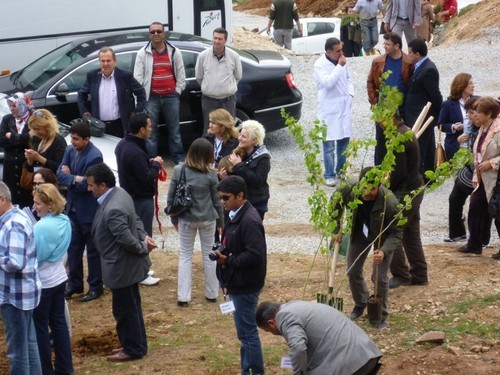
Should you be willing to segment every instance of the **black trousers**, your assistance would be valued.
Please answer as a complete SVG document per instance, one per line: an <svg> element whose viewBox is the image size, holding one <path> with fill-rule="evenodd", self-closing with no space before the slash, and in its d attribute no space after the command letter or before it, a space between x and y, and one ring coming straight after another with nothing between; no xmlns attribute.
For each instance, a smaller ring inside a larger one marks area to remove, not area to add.
<svg viewBox="0 0 500 375"><path fill-rule="evenodd" d="M474 189L465 185L456 179L452 190L449 197L449 237L451 238L465 236L466 234L465 224L463 218L463 207L467 199ZM487 212L484 212L482 220L481 237L481 241L483 245L487 245L490 240L490 230L492 221Z"/></svg>
<svg viewBox="0 0 500 375"><path fill-rule="evenodd" d="M139 289L139 283L134 284L123 288L111 289L112 293L112 305L113 315L116 321L116 328L119 340L123 349L124 353L134 358L141 358L147 354L147 339L141 304L141 299Z"/></svg>
<svg viewBox="0 0 500 375"><path fill-rule="evenodd" d="M490 224L491 220L488 214L488 203L483 183L481 182L477 190L471 195L469 207L468 222L469 236L467 244L467 249L477 251L482 249L483 241L482 233L484 232L484 227ZM495 217L495 225L499 234L500 234L500 219Z"/></svg>
<svg viewBox="0 0 500 375"><path fill-rule="evenodd" d="M407 222L403 230L402 246L400 245L395 249L391 263L390 270L393 276L408 281L413 281L419 283L423 283L428 281L427 266L420 235L420 207L423 200L423 193L414 198L412 204L412 208L404 214L407 219ZM405 255L408 260L409 268L406 262ZM395 195L400 199L401 195Z"/></svg>

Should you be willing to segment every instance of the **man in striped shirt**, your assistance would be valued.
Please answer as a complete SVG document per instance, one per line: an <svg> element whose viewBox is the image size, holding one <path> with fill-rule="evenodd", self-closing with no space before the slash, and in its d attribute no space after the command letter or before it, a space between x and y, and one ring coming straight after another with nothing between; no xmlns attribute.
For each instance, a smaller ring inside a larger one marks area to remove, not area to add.
<svg viewBox="0 0 500 375"><path fill-rule="evenodd" d="M169 148L173 161L177 164L184 160L184 155L179 124L179 118L180 96L186 85L185 80L185 71L181 52L165 40L164 25L159 22L154 22L149 26L150 42L138 51L134 69L134 76L145 89L147 98L146 107L152 123L152 131L149 138L148 153L151 158L158 156L158 126L160 114L162 114L166 124L169 138Z"/></svg>

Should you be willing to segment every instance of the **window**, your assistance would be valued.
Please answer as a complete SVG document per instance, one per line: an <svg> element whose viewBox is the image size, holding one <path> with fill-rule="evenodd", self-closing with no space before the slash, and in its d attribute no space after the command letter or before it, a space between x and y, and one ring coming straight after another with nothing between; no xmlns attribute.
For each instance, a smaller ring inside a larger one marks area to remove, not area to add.
<svg viewBox="0 0 500 375"><path fill-rule="evenodd" d="M315 22L313 23L309 23L307 27L308 32L308 36L311 36L324 34L333 33L335 26L333 23L321 22Z"/></svg>
<svg viewBox="0 0 500 375"><path fill-rule="evenodd" d="M198 55L198 53L187 51L182 51L182 55L184 66L185 71L186 79L193 78L195 78L195 68Z"/></svg>

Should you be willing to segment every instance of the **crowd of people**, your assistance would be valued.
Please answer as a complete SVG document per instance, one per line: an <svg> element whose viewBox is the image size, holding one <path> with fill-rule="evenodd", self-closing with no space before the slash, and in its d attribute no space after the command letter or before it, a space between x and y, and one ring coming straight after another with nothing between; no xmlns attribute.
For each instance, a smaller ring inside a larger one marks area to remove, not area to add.
<svg viewBox="0 0 500 375"><path fill-rule="evenodd" d="M420 238L420 206L424 193L414 196L404 228L391 223L401 199L425 183L425 171L434 169L436 126L446 133L445 148L449 158L461 147L470 147L475 161L458 174L450 199L450 236L446 241L453 242L467 239L461 211L467 196L471 196L468 218L469 239L459 252L481 254L488 240L492 220L500 232L500 219L485 216L500 167L500 125L498 100L487 97L474 97L472 75L460 72L453 80L448 100L442 103L437 66L429 59L425 40L412 36L419 12L398 13L394 0L386 10L388 31L383 35L385 54L374 58L366 80L369 104L378 105L381 74L391 72L384 84L398 89L404 96L403 104L397 109L394 121L398 133L408 133L428 101L431 105L425 121L432 115L435 121L417 138L414 134L397 153L388 187L376 182L364 191L354 219L347 260L349 283L355 306L348 318L331 307L297 301L284 305L268 302L257 305L266 279L267 247L263 222L268 209L271 156L265 145L265 126L251 119L242 123L238 132L235 119L235 95L242 72L238 55L226 48L227 32L219 27L213 31L213 46L200 55L196 67L196 78L202 86L202 105L206 134L192 143L185 155L179 131L179 96L186 83L181 54L165 40L163 24L154 22L149 26L150 42L139 52L133 73L116 69L116 54L106 46L99 53L100 68L89 73L79 93L80 115L96 117L105 123L107 133L122 137L115 150L120 188L111 169L103 161L102 153L91 141L91 127L85 119L73 120L70 130L71 145L60 135L54 115L43 109L34 109L28 96L19 92L7 99L11 113L3 117L0 127L0 146L5 148L4 175L0 187L0 286L0 306L6 334L7 352L12 373L72 374L73 370L70 339L71 325L65 300L80 294L79 301L86 303L102 297L105 287L111 291L113 315L120 344L106 359L113 362L137 360L147 355L148 347L139 284L154 285L161 280L153 277L149 255L157 246L153 238L154 199L165 160L158 153L157 128L160 114L166 117L173 168L166 204L171 207L181 181L190 187L192 206L170 218L179 238L177 306L188 309L192 299L192 262L195 238L199 234L204 270L204 297L209 304L219 301L219 290L231 299L226 307L232 314L241 348L241 374L263 374L265 369L258 327L287 339L294 373L315 373L377 374L382 353L354 322L364 314L370 294L362 272L368 254L364 249L374 243L373 276L382 300L382 319L374 326L382 330L389 324L388 290L404 285L425 286L429 282L427 264ZM318 91L318 119L328 127L323 145L326 184L334 188L344 176L345 151L352 135L351 108L354 91L342 41L332 37L325 43L325 52L314 65L314 78ZM375 124L377 143L373 165L380 165L387 152L383 125ZM364 11L360 0L353 10L366 18L362 25L373 38L371 14ZM85 294L83 251L87 252L88 288ZM347 341L356 349L354 358L337 343ZM402 31L408 40L408 53L402 52ZM275 19L286 6L275 1ZM347 186L345 203L357 198ZM359 179L369 176L370 167L363 169ZM30 176L30 186L22 186L23 177ZM377 12L380 6L374 1L369 10ZM295 19L296 7L292 1L291 19ZM371 50L374 44L366 42L363 48Z"/></svg>

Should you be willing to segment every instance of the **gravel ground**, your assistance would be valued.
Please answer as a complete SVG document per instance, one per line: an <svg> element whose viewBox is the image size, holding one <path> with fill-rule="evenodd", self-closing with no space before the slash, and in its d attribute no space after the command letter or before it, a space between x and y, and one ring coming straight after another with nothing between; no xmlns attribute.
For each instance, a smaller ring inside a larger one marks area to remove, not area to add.
<svg viewBox="0 0 500 375"><path fill-rule="evenodd" d="M309 223L309 210L306 199L312 190L305 180L307 175L303 161L303 155L297 148L287 129L281 130L267 134L265 142L272 155L272 168L269 178L271 193L270 208L265 220L269 252L311 253L315 251L319 243L319 236L311 230ZM496 73L500 56L500 29L489 29L483 39L472 42L458 43L452 46L442 46L429 49L429 55L438 67L440 74L440 86L443 97L447 97L452 79L458 72L470 72L473 76L476 94L496 96L500 95L500 84ZM453 181L449 181L436 191L426 194L421 209L421 224L422 240L425 245L442 243L443 238L447 236L447 226L448 197ZM370 67L372 57L357 57L347 59L352 74L355 91L352 118L355 138L374 138L374 127L371 120L366 91L366 80ZM284 52L292 63L295 83L303 95L302 117L300 121L306 129L310 129L316 117L316 89L312 77L313 65L320 55L300 55ZM266 24L266 18L235 12L234 27L244 26L248 29ZM165 241L166 249L177 249L177 235L169 229ZM499 246L499 238L493 229L491 246ZM373 150L369 150L366 156L365 166L373 161ZM356 160L356 166L360 169L363 160Z"/></svg>

